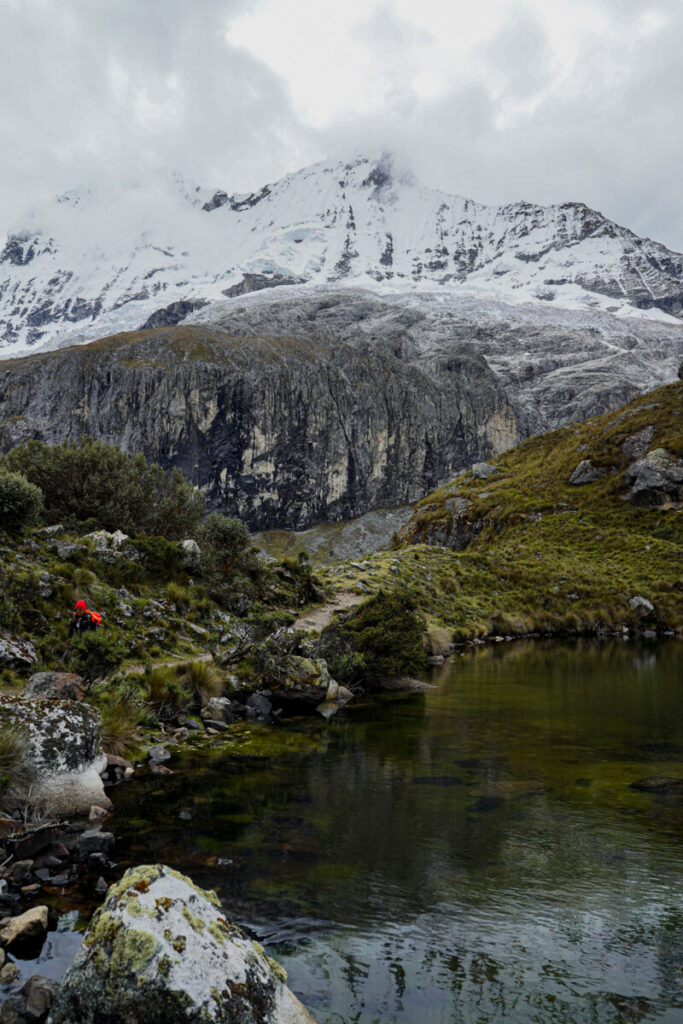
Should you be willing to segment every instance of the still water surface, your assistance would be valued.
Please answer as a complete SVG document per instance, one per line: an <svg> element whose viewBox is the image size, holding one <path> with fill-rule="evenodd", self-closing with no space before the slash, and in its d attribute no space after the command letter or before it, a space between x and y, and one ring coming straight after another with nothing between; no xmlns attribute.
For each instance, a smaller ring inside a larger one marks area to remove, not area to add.
<svg viewBox="0 0 683 1024"><path fill-rule="evenodd" d="M387 696L351 705L330 721L306 719L282 728L242 727L235 747L174 758L172 778L148 777L115 789L117 852L120 863L164 860L220 893L231 916L250 928L287 969L290 985L322 1024L604 1024L683 1023L683 802L680 797L654 796L630 789L628 784L648 776L683 777L683 643L662 644L503 644L454 660L425 695Z"/></svg>

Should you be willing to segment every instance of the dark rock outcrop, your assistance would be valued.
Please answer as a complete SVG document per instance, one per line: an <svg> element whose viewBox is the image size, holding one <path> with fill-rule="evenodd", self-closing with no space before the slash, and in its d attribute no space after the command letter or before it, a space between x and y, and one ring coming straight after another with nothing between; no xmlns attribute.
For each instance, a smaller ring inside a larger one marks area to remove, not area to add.
<svg viewBox="0 0 683 1024"><path fill-rule="evenodd" d="M573 485L580 486L595 482L605 475L606 471L603 467L594 467L589 460L582 460L576 467L570 476L568 482Z"/></svg>
<svg viewBox="0 0 683 1024"><path fill-rule="evenodd" d="M223 290L223 294L229 299L253 292L285 285L293 285L306 283L304 278L276 274L267 275L255 273L245 273L239 283Z"/></svg>
<svg viewBox="0 0 683 1024"><path fill-rule="evenodd" d="M203 307L207 304L207 300L198 299L196 300L182 300L174 302L165 307L154 312L141 326L140 330L153 329L177 325L192 312Z"/></svg>
<svg viewBox="0 0 683 1024"><path fill-rule="evenodd" d="M683 500L683 460L679 459L663 448L657 448L627 468L625 478L630 487L630 498L633 504L643 507L659 507L668 502L679 502Z"/></svg>

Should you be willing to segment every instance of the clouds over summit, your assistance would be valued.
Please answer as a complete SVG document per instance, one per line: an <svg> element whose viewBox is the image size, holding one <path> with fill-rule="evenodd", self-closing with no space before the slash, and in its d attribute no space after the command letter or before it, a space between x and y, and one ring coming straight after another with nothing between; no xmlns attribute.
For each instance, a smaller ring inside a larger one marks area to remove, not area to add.
<svg viewBox="0 0 683 1024"><path fill-rule="evenodd" d="M422 181L484 202L581 200L640 232L683 250L683 208L677 171L683 160L683 68L677 45L683 33L683 9L677 0L525 0L480 0L476 5L455 0L349 0L343 5L320 0L147 0L142 4L131 0L0 0L0 92L3 116L0 120L0 229L6 228L23 207L95 175L117 177L163 165L174 167L205 185L236 191L251 189L314 160L364 148L392 147L412 163Z"/></svg>

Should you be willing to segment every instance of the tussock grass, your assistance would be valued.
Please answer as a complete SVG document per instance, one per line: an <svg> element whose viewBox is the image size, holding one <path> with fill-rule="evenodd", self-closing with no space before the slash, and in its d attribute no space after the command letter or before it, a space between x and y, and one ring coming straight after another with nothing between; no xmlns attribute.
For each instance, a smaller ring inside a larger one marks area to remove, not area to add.
<svg viewBox="0 0 683 1024"><path fill-rule="evenodd" d="M128 751L135 746L137 739L137 731L145 715L145 710L141 705L131 700L119 699L111 703L106 703L99 707L102 720L102 745L104 752L124 757Z"/></svg>
<svg viewBox="0 0 683 1024"><path fill-rule="evenodd" d="M29 784L32 777L32 771L28 751L28 736L25 730L18 725L6 723L0 723L0 800L12 789L20 788Z"/></svg>
<svg viewBox="0 0 683 1024"><path fill-rule="evenodd" d="M219 697L224 691L224 678L222 672L211 662L190 661L181 664L155 667L146 672L144 677L145 699L160 717L172 717L180 711L186 711L206 703L213 697Z"/></svg>

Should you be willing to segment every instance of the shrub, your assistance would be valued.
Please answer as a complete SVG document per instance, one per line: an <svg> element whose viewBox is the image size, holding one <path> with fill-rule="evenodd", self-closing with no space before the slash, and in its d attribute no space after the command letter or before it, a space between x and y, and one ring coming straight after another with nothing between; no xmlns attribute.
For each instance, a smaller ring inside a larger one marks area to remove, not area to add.
<svg viewBox="0 0 683 1024"><path fill-rule="evenodd" d="M31 482L21 472L14 472L0 465L0 523L3 529L10 533L15 533L27 526L33 525L39 521L43 508L43 495L40 488Z"/></svg>
<svg viewBox="0 0 683 1024"><path fill-rule="evenodd" d="M191 599L190 593L187 588L175 582L172 581L167 584L166 591L166 596L179 610L184 611L188 609Z"/></svg>
<svg viewBox="0 0 683 1024"><path fill-rule="evenodd" d="M124 646L117 638L103 630L87 632L82 636L74 636L71 641L71 652L70 665L73 671L77 672L89 682L108 675L120 666L126 654Z"/></svg>
<svg viewBox="0 0 683 1024"><path fill-rule="evenodd" d="M250 585L257 581L263 570L258 551L252 547L250 534L245 524L237 518L224 516L218 513L210 513L199 532L199 542L201 550L200 571L211 597L228 607L236 594L254 589Z"/></svg>
<svg viewBox="0 0 683 1024"><path fill-rule="evenodd" d="M257 642L262 640L279 628L292 626L297 617L285 609L278 609L270 610L262 606L252 606L249 616L249 621L254 634L254 638Z"/></svg>
<svg viewBox="0 0 683 1024"><path fill-rule="evenodd" d="M342 627L342 634L356 653L361 655L363 660L363 675L367 681L373 676L392 677L416 674L426 669L426 654L422 641L426 623L410 593L400 588L389 592L381 591L359 606Z"/></svg>
<svg viewBox="0 0 683 1024"><path fill-rule="evenodd" d="M38 589L39 581L35 574L17 565L0 565L0 626L11 629L19 628L24 619L29 618L35 624L35 613L36 593Z"/></svg>
<svg viewBox="0 0 683 1024"><path fill-rule="evenodd" d="M187 578L182 555L182 550L179 544L168 540L160 536L144 536L131 541L130 545L140 556L141 564L146 575L155 581L169 581L179 578Z"/></svg>
<svg viewBox="0 0 683 1024"><path fill-rule="evenodd" d="M321 599L325 596L319 587L319 583L310 566L308 555L304 550L296 557L286 557L282 560L279 572L280 576L293 585L290 589L292 590L291 597L294 602L300 605Z"/></svg>
<svg viewBox="0 0 683 1024"><path fill-rule="evenodd" d="M38 441L31 441L12 450L2 461L8 470L21 473L43 491L46 510L52 522L68 520L95 521L99 527L112 531L120 529L129 534L138 533L156 534L181 540L196 528L204 511L204 499L198 491L185 481L177 468L169 473L156 464L149 464L141 454L129 456L118 448L84 437L76 444L47 445Z"/></svg>
<svg viewBox="0 0 683 1024"><path fill-rule="evenodd" d="M203 704L212 698L222 696L224 682L222 673L213 663L206 661L192 661L176 667L181 682Z"/></svg>

